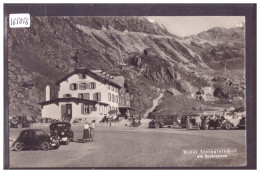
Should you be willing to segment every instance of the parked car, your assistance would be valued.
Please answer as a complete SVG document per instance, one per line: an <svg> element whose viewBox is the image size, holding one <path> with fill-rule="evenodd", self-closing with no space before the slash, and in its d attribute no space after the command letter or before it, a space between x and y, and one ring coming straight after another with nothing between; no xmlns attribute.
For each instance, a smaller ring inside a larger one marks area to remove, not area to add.
<svg viewBox="0 0 260 173"><path fill-rule="evenodd" d="M23 130L15 141L12 146L16 151L20 151L24 149L41 149L45 151L49 150L50 148L51 147L55 149L58 149L60 145L59 141L55 136L51 136L40 129L29 129L27 130Z"/></svg>
<svg viewBox="0 0 260 173"><path fill-rule="evenodd" d="M52 136L57 136L57 138L58 138L60 142L65 143L67 145L72 141L73 141L74 134L72 130L71 129L71 124L68 122L55 122L50 125L50 132Z"/></svg>
<svg viewBox="0 0 260 173"><path fill-rule="evenodd" d="M171 125L167 125L164 120L154 119L151 121L150 120L148 127L151 128L161 128L167 126L171 126L172 124L171 122Z"/></svg>
<svg viewBox="0 0 260 173"><path fill-rule="evenodd" d="M244 116L242 117L231 119L226 119L223 121L222 128L229 130L232 129L236 128L245 129L245 118Z"/></svg>
<svg viewBox="0 0 260 173"><path fill-rule="evenodd" d="M183 126L181 124L181 122L182 116L180 115L174 115L173 120L173 127Z"/></svg>
<svg viewBox="0 0 260 173"><path fill-rule="evenodd" d="M10 122L10 128L19 128L19 129L21 128L28 127L32 126L33 121L32 120L28 120L26 116L20 116L16 117L12 117L11 121Z"/></svg>
<svg viewBox="0 0 260 173"><path fill-rule="evenodd" d="M222 126L222 124L224 119L223 115L222 117L217 115L213 116L215 115L205 115L204 117L203 115L202 124L202 128L206 130L207 130L213 127L214 129L221 128Z"/></svg>
<svg viewBox="0 0 260 173"><path fill-rule="evenodd" d="M200 116L198 115L188 115L187 118L186 124L186 128L189 129L197 128L196 120L196 116Z"/></svg>
<svg viewBox="0 0 260 173"><path fill-rule="evenodd" d="M179 116L177 115L170 115L168 116L154 116L152 121L149 122L149 128L155 128L160 127L158 128L167 127L173 127L174 125L174 121L175 117Z"/></svg>
<svg viewBox="0 0 260 173"><path fill-rule="evenodd" d="M149 128L156 128L160 127L161 123L162 122L157 121L153 119L153 120L150 121L148 125Z"/></svg>
<svg viewBox="0 0 260 173"><path fill-rule="evenodd" d="M181 117L181 121L180 126L183 128L191 129L193 128L197 128L196 121L196 116L200 116L197 114L192 114L190 115L185 115Z"/></svg>

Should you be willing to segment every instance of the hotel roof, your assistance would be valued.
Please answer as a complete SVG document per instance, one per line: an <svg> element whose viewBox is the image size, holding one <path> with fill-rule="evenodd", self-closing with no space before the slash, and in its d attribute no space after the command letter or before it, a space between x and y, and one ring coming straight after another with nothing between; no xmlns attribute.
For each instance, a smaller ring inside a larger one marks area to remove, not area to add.
<svg viewBox="0 0 260 173"><path fill-rule="evenodd" d="M67 75L56 82L57 86L58 85L62 82L65 81L70 77L75 74L80 74L78 73L85 74L86 74L91 77L103 83L112 85L118 88L122 88L123 87L118 84L100 75L99 75L93 71L90 70L85 68L78 68L76 69L72 72Z"/></svg>

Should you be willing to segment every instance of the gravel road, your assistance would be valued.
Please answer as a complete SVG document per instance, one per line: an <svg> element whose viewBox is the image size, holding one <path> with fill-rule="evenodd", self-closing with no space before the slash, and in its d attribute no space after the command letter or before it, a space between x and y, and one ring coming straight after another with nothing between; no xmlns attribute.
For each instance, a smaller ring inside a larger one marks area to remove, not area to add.
<svg viewBox="0 0 260 173"><path fill-rule="evenodd" d="M246 164L245 143L245 130L203 130L199 131L195 130L177 129L172 128L152 129L144 127L128 127L104 126L96 128L95 142L89 143L79 143L83 132L81 127L73 127L76 142L72 142L68 145L63 145L57 150L44 151L38 150L30 150L17 152L15 151L10 151L10 168L22 168L27 167L38 168L45 167L50 168L54 167L58 168L69 167L85 168L102 167L104 168L109 167L208 167L243 166ZM211 151L207 149L217 150L216 149L228 151L228 149L234 151L223 158L216 158L220 154L215 154L210 158L206 158L205 154L201 154L201 152ZM17 129L10 129L10 138L16 138L21 131ZM199 154L204 158L197 158Z"/></svg>

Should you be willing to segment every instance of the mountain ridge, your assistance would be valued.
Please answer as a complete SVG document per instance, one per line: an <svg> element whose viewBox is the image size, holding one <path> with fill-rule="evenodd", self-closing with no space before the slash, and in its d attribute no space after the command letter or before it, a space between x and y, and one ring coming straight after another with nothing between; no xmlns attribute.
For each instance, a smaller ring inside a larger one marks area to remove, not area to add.
<svg viewBox="0 0 260 173"><path fill-rule="evenodd" d="M98 69L102 69L114 75L123 75L128 83L132 94L131 99L131 103L140 113L144 113L151 105L152 100L158 96L156 88L160 88L166 90L169 88L174 88L187 97L194 97L194 93L201 87L206 87L211 85L211 81L217 74L227 78L221 73L227 66L230 71L235 70L243 70L244 67L239 66L237 62L244 62L244 45L242 42L212 41L206 41L200 38L180 38L168 32L167 29L149 21L144 17L32 17L31 26L32 27L18 30L12 29L8 29L8 60L9 92L9 112L10 116L16 116L19 114L31 115L36 116L40 115L41 109L38 103L44 100L44 89L47 84L51 85L53 98L57 96L57 87L54 82L78 67L88 67L92 70ZM126 69L120 69L120 62L126 64ZM226 67L222 65L224 61Z"/></svg>

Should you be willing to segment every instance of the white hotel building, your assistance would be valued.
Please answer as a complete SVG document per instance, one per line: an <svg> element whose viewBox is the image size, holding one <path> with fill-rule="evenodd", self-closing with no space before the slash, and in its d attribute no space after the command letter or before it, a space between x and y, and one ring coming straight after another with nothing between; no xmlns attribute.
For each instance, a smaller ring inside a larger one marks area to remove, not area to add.
<svg viewBox="0 0 260 173"><path fill-rule="evenodd" d="M59 85L58 98L50 99L50 87L46 85L46 97L45 102L41 102L40 104L42 107L42 118L50 118L59 120L63 120L72 121L76 118L86 118L91 121L95 119L97 121L101 120L104 116L108 116L108 112L111 110L115 110L119 113L124 114L133 108L130 107L130 93L125 92L124 85L125 80L122 76L118 76L114 77L100 70L91 71L91 70L80 68L81 69L76 69L71 73L59 80L56 84Z"/></svg>

